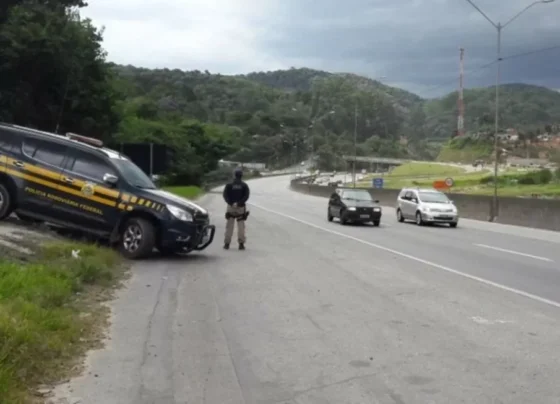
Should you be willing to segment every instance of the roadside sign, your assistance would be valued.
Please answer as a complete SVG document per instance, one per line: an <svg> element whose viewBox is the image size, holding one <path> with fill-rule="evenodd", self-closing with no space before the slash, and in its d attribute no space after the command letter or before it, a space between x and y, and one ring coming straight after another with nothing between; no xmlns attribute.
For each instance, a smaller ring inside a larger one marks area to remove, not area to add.
<svg viewBox="0 0 560 404"><path fill-rule="evenodd" d="M375 188L379 189L383 188L384 183L384 179L382 178L374 178L372 181L373 188Z"/></svg>
<svg viewBox="0 0 560 404"><path fill-rule="evenodd" d="M450 177L448 178L446 178L445 183L447 186L448 187L452 187L454 184L454 180Z"/></svg>
<svg viewBox="0 0 560 404"><path fill-rule="evenodd" d="M446 182L447 181L439 180L435 180L432 185L434 189L441 190L447 190L449 187Z"/></svg>

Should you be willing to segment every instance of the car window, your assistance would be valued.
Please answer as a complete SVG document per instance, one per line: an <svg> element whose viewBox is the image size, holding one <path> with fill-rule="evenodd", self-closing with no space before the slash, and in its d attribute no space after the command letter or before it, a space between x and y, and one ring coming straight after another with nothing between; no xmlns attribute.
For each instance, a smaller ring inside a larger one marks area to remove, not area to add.
<svg viewBox="0 0 560 404"><path fill-rule="evenodd" d="M57 167L61 167L67 149L65 146L52 142L48 142L32 138L26 138L23 143L23 150L26 155L34 159L43 163Z"/></svg>
<svg viewBox="0 0 560 404"><path fill-rule="evenodd" d="M413 196L411 191L409 191L405 193L404 198L405 199L410 200L412 197Z"/></svg>
<svg viewBox="0 0 560 404"><path fill-rule="evenodd" d="M420 198L423 202L430 203L449 203L449 201L448 197L444 194L439 192L420 192Z"/></svg>
<svg viewBox="0 0 560 404"><path fill-rule="evenodd" d="M69 169L72 173L102 182L105 174L117 175L114 169L108 162L101 158L90 154L79 151L74 151L74 160Z"/></svg>
<svg viewBox="0 0 560 404"><path fill-rule="evenodd" d="M0 130L0 151L5 152L10 152L13 146L17 145L18 141L18 137L10 132L5 130Z"/></svg>

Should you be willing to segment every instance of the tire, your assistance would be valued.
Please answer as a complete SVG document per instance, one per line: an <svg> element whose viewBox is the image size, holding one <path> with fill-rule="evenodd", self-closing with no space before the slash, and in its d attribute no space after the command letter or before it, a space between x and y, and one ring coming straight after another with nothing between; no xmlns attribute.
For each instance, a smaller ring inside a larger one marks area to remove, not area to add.
<svg viewBox="0 0 560 404"><path fill-rule="evenodd" d="M399 209L397 209L397 218L398 222L403 223L405 220L402 214L402 211Z"/></svg>
<svg viewBox="0 0 560 404"><path fill-rule="evenodd" d="M416 223L418 226L422 226L424 225L424 221L422 219L421 214L422 213L418 212L416 214Z"/></svg>
<svg viewBox="0 0 560 404"><path fill-rule="evenodd" d="M153 224L148 220L137 217L133 217L127 221L123 227L120 235L119 248L123 256L129 259L138 259L145 258L152 254L152 252L156 244L156 232Z"/></svg>
<svg viewBox="0 0 560 404"><path fill-rule="evenodd" d="M380 225L380 221L378 220L374 221L373 222L373 226L375 227L379 227Z"/></svg>
<svg viewBox="0 0 560 404"><path fill-rule="evenodd" d="M456 222L452 223L449 224L451 228L457 228L458 223Z"/></svg>
<svg viewBox="0 0 560 404"><path fill-rule="evenodd" d="M4 184L0 184L0 220L7 218L12 212L14 207L13 204L13 199L8 189Z"/></svg>
<svg viewBox="0 0 560 404"><path fill-rule="evenodd" d="M330 210L328 210L327 214L327 218L329 222L332 222L333 221L333 217L330 213Z"/></svg>
<svg viewBox="0 0 560 404"><path fill-rule="evenodd" d="M339 214L339 218L340 222L341 225L345 225L347 224L347 220L344 217L344 212L342 209Z"/></svg>

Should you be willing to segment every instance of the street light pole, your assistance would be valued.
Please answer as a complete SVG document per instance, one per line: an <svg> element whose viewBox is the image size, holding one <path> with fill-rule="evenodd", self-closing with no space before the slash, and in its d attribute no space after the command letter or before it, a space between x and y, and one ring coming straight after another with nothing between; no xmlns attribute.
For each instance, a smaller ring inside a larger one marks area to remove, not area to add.
<svg viewBox="0 0 560 404"><path fill-rule="evenodd" d="M352 175L353 179L353 188L356 188L356 166L357 144L357 134L358 112L358 106L357 101L355 105L354 122L354 139L353 137L354 148L353 171Z"/></svg>
<svg viewBox="0 0 560 404"><path fill-rule="evenodd" d="M496 82L495 87L496 91L495 96L495 123L494 146L494 152L495 156L493 180L494 186L493 198L489 221L495 221L498 216L498 180L499 158L500 154L499 149L498 135L499 129L499 96L501 73L501 46L502 30L525 12L534 6L540 4L546 4L554 2L556 0L537 0L530 4L515 15L503 25L500 23L496 23L491 19L471 0L465 0L474 8L488 21L497 29L497 57L496 62L497 66L496 73Z"/></svg>

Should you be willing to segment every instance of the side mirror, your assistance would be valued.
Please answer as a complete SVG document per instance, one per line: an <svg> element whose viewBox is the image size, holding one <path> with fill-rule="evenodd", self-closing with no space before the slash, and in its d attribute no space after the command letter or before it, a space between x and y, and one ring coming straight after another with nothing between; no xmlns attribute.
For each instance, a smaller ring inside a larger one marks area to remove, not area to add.
<svg viewBox="0 0 560 404"><path fill-rule="evenodd" d="M454 204L454 201L453 200L449 200L449 203Z"/></svg>
<svg viewBox="0 0 560 404"><path fill-rule="evenodd" d="M103 175L103 182L107 183L111 185L116 185L118 181L118 177L114 175L107 173Z"/></svg>
<svg viewBox="0 0 560 404"><path fill-rule="evenodd" d="M415 198L412 198L410 199L411 201L412 202L416 204L418 203L418 200Z"/></svg>
<svg viewBox="0 0 560 404"><path fill-rule="evenodd" d="M374 203L378 204L381 202L378 200L374 200Z"/></svg>

